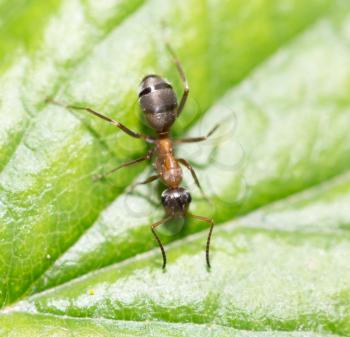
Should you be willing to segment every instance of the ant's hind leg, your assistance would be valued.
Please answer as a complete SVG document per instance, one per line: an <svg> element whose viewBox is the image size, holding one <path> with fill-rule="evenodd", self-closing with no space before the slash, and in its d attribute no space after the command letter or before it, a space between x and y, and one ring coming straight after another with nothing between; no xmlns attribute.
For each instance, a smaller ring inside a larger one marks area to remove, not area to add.
<svg viewBox="0 0 350 337"><path fill-rule="evenodd" d="M164 270L166 266L167 259L166 258L166 254L163 246L161 241L156 232L155 229L162 224L166 223L171 218L167 217L151 225L151 230L161 250L163 261L162 269Z"/></svg>
<svg viewBox="0 0 350 337"><path fill-rule="evenodd" d="M181 113L186 103L188 95L189 95L189 85L184 71L182 65L175 52L171 46L167 41L166 43L166 47L171 55L175 64L182 81L184 88L183 94L181 98L180 103L177 109L177 115L178 117Z"/></svg>
<svg viewBox="0 0 350 337"><path fill-rule="evenodd" d="M92 109L88 107L85 107L70 105L48 98L46 101L49 103L56 105L61 106L68 109L83 110L92 114L106 121L122 130L125 133L134 138L143 139L148 142L150 143L154 143L154 138L150 136L134 132L127 127L121 123Z"/></svg>
<svg viewBox="0 0 350 337"><path fill-rule="evenodd" d="M209 132L206 136L196 137L187 138L176 140L175 141L176 144L187 143L191 143L204 141L208 139L219 127L221 125L217 124L209 131Z"/></svg>

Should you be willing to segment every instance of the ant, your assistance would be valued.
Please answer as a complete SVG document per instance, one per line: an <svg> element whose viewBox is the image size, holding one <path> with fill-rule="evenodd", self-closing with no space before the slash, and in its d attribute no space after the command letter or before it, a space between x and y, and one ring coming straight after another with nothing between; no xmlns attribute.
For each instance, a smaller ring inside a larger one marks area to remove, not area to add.
<svg viewBox="0 0 350 337"><path fill-rule="evenodd" d="M200 184L196 174L190 163L185 159L181 158L179 159L174 156L174 144L201 142L205 140L216 131L219 125L215 125L206 136L188 138L173 140L170 136L170 129L183 110L189 94L189 86L182 66L171 46L167 43L166 46L173 59L182 82L184 88L182 96L179 104L174 90L170 83L158 75L151 74L144 77L141 82L138 96L140 105L150 127L154 129L157 134L156 137L134 132L119 122L108 117L88 107L83 107L63 104L52 99L48 99L49 102L70 109L84 110L110 123L120 129L133 138L141 139L155 146L148 151L147 154L137 159L126 162L120 165L99 178L101 178L122 168L151 159L156 156L155 166L156 174L151 176L144 181L137 183L133 185L147 184L159 179L168 187L161 193L161 202L165 211L165 217L159 221L151 225L151 230L161 250L163 261L162 269L165 269L167 260L165 251L162 243L155 230L159 226L175 218L182 218L189 216L202 221L207 222L210 226L206 244L206 260L207 266L210 270L209 248L214 225L213 219L206 217L192 214L188 212L189 205L192 199L190 193L184 188L180 186L183 176L181 165L187 168L190 172L197 186L200 190L205 199L207 199Z"/></svg>

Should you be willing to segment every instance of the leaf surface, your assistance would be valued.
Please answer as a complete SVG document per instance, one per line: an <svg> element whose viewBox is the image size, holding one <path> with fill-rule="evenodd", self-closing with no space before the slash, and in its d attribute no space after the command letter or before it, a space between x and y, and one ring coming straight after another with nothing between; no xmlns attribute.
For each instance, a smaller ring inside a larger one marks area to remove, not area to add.
<svg viewBox="0 0 350 337"><path fill-rule="evenodd" d="M208 1L168 2L154 0L122 2L62 1L49 8L37 36L28 42L24 32L16 38L27 47L10 50L14 58L2 68L0 120L4 126L0 132L1 155L0 192L0 296L3 307L0 319L0 334L27 335L73 334L78 335L148 335L191 336L196 335L265 336L310 336L348 335L350 331L349 288L350 271L347 261L350 251L348 230L350 213L347 208L350 184L348 175L350 142L348 127L350 120L349 9L346 3L314 0L306 8L301 1L253 1L249 3ZM118 172L106 180L95 182L92 177L144 152L146 147L92 117L44 103L48 95L70 103L90 106L123 122L132 128L150 132L141 121L135 100L135 86L145 73L158 72L171 79L180 95L180 82L162 41L161 27L182 58L190 82L192 99L173 132L177 137L192 125L187 135L205 134L218 121L222 126L207 143L179 147L178 155L193 161L203 186L213 202L212 208L201 198L189 175L184 177L194 197L191 209L193 213L212 216L217 224L212 241L212 269L210 273L205 268L204 254L207 226L194 220L160 230L162 238L167 245L169 263L165 274L160 269L160 255L148 227L163 215L158 204L159 192L154 186L138 189L140 196L122 193L130 182L146 176L147 171L138 176L143 166ZM31 16L29 9L23 9L23 15ZM10 9L0 4L1 11Z"/></svg>

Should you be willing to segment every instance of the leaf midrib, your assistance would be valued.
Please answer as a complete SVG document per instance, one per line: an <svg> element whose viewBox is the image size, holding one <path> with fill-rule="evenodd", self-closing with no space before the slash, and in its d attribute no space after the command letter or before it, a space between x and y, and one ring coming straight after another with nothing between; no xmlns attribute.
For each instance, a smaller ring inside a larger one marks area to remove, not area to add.
<svg viewBox="0 0 350 337"><path fill-rule="evenodd" d="M215 323L214 324L208 323L191 323L186 322L182 323L178 322L161 321L153 320L142 321L128 320L115 320L107 318L78 317L66 316L61 316L56 314L48 313L27 313L30 315L37 315L41 317L50 317L61 320L67 318L70 320L83 321L102 322L106 322L114 324L122 323L124 324L126 323L145 324L143 323L161 325L167 327L172 327L176 326L180 327L189 326L215 328L215 327L229 329L236 332L254 332L259 333L272 332L291 333L293 332L300 333L300 337L303 337L305 333L310 333L317 334L317 336L338 337L347 337L344 335L336 334L331 334L327 333L324 335L320 335L316 332L311 330L284 330L280 329L268 330L258 330L238 329L231 326ZM12 313L9 310L8 314ZM4 314L0 314L0 316Z"/></svg>

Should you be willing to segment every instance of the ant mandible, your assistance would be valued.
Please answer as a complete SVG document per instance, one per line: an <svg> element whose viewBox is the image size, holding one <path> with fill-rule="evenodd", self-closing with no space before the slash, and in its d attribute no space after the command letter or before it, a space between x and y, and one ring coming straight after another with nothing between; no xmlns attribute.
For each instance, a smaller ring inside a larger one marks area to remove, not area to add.
<svg viewBox="0 0 350 337"><path fill-rule="evenodd" d="M155 163L156 174L151 176L145 180L134 185L146 184L159 179L168 187L162 192L161 201L165 211L165 217L159 221L151 225L151 230L161 250L163 260L163 264L162 268L165 269L167 260L165 251L161 241L155 230L159 226L175 218L182 218L189 216L208 223L210 226L206 244L206 262L209 269L210 267L209 251L211 236L213 231L214 223L212 219L207 217L192 214L188 212L189 205L191 201L191 194L184 188L180 186L183 176L181 165L187 168L190 172L196 184L205 198L206 198L193 167L186 159L174 157L174 144L200 142L205 140L216 131L219 125L215 125L206 136L180 139L174 141L170 136L170 130L172 125L182 112L189 94L189 86L184 71L180 62L170 45L165 44L172 57L184 87L183 93L179 105L173 87L166 80L159 76L153 74L145 76L141 82L139 94L139 103L149 125L157 133L156 137L134 132L119 122L112 119L90 108L63 104L54 100L48 99L52 103L70 109L84 110L110 123L120 129L133 138L143 139L147 142L156 145L142 157L125 163L108 172L105 176L120 169L143 161L152 159L153 155L157 157Z"/></svg>

